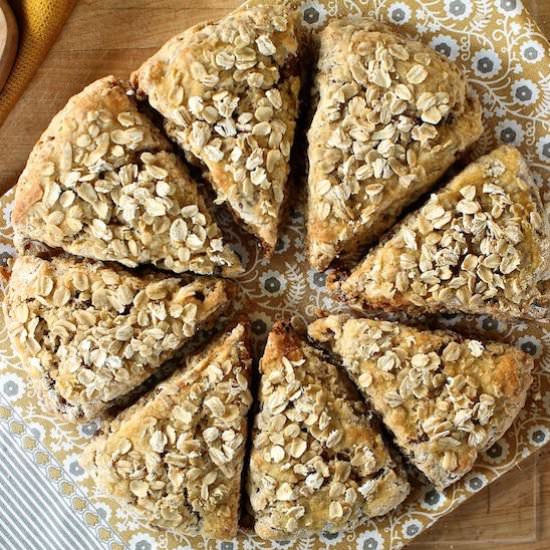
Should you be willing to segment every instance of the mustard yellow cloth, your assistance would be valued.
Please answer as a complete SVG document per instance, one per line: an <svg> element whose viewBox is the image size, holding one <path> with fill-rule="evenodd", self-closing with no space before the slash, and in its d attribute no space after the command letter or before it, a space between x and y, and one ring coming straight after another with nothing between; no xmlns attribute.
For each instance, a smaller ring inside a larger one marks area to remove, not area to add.
<svg viewBox="0 0 550 550"><path fill-rule="evenodd" d="M77 0L10 0L10 4L15 14L19 29L19 45L14 65L6 83L0 94L0 126L4 121L8 114L24 91L53 44Z"/></svg>

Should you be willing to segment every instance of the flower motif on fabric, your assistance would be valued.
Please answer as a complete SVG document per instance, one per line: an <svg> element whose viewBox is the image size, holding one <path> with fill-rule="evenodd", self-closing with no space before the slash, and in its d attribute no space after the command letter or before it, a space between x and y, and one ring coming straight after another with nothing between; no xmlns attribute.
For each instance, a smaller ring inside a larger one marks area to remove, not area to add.
<svg viewBox="0 0 550 550"><path fill-rule="evenodd" d="M536 84L530 80L526 79L521 79L513 83L511 90L512 97L514 102L515 103L527 106L527 105L531 105L537 102L539 95L539 90Z"/></svg>
<svg viewBox="0 0 550 550"><path fill-rule="evenodd" d="M528 437L531 442L538 447L545 445L548 441L550 436L550 431L547 426L543 425L537 425L532 427L529 431Z"/></svg>
<svg viewBox="0 0 550 550"><path fill-rule="evenodd" d="M128 544L131 550L157 550L158 547L156 543L155 538L147 534L143 533L138 533L131 538Z"/></svg>
<svg viewBox="0 0 550 550"><path fill-rule="evenodd" d="M522 126L516 120L510 119L505 119L498 123L495 128L495 133L498 141L502 143L515 146L519 146L523 142L524 136L524 131Z"/></svg>
<svg viewBox="0 0 550 550"><path fill-rule="evenodd" d="M543 162L550 162L550 135L540 137L537 143L537 151L539 159Z"/></svg>
<svg viewBox="0 0 550 550"><path fill-rule="evenodd" d="M540 340L534 336L521 336L516 342L516 344L521 350L537 359L542 355L544 349L542 344Z"/></svg>
<svg viewBox="0 0 550 550"><path fill-rule="evenodd" d="M325 23L327 17L327 13L325 7L319 2L310 0L303 3L301 7L302 18L306 25L312 28L315 28L321 26Z"/></svg>
<svg viewBox="0 0 550 550"><path fill-rule="evenodd" d="M484 79L493 77L500 71L502 64L500 57L493 50L483 49L475 53L472 59L472 67L475 75Z"/></svg>
<svg viewBox="0 0 550 550"><path fill-rule="evenodd" d="M443 493L440 492L432 486L428 486L425 491L423 497L420 502L421 507L428 510L437 510L441 508L446 502L446 498Z"/></svg>
<svg viewBox="0 0 550 550"><path fill-rule="evenodd" d="M75 454L69 454L65 459L63 466L66 472L74 479L82 479L87 477L87 473L85 469L81 465L79 461L80 459L79 455Z"/></svg>
<svg viewBox="0 0 550 550"><path fill-rule="evenodd" d="M495 0L495 4L497 9L501 14L509 16L516 16L520 14L523 9L523 5L521 0Z"/></svg>
<svg viewBox="0 0 550 550"><path fill-rule="evenodd" d="M445 0L445 9L447 16L453 19L458 20L462 20L466 19L471 15L472 11L472 4L470 0Z"/></svg>
<svg viewBox="0 0 550 550"><path fill-rule="evenodd" d="M379 531L369 531L371 530L363 532L357 539L356 546L356 550L383 550L384 546L384 540Z"/></svg>
<svg viewBox="0 0 550 550"><path fill-rule="evenodd" d="M465 482L467 490L471 492L477 492L483 488L487 483L487 477L480 473L472 472L466 476Z"/></svg>
<svg viewBox="0 0 550 550"><path fill-rule="evenodd" d="M278 271L271 271L271 270L263 273L260 278L260 284L262 293L267 296L274 297L281 296L284 292L287 286L287 282L284 276Z"/></svg>
<svg viewBox="0 0 550 550"><path fill-rule="evenodd" d="M410 21L412 13L410 7L406 4L402 2L398 2L391 4L388 8L388 14L389 18L393 23L398 25L402 25Z"/></svg>
<svg viewBox="0 0 550 550"><path fill-rule="evenodd" d="M325 288L327 273L325 272L318 272L312 269L309 269L307 275L308 285L311 290L318 291Z"/></svg>
<svg viewBox="0 0 550 550"><path fill-rule="evenodd" d="M437 35L432 38L429 44L431 48L448 58L449 60L454 61L456 60L459 54L459 46L456 40L450 36L446 35Z"/></svg>
<svg viewBox="0 0 550 550"><path fill-rule="evenodd" d="M522 58L528 63L533 64L538 62L542 60L544 56L544 47L539 41L535 40L529 40L522 44L520 51Z"/></svg>
<svg viewBox="0 0 550 550"><path fill-rule="evenodd" d="M15 374L11 373L7 373L0 376L0 391L7 399L11 401L15 401L19 400L23 396L25 392L26 384L24 380L19 376Z"/></svg>
<svg viewBox="0 0 550 550"><path fill-rule="evenodd" d="M505 438L501 438L500 440L496 442L488 449L483 453L483 457L484 461L493 464L500 464L506 461L509 456L510 451L510 447L508 443Z"/></svg>
<svg viewBox="0 0 550 550"><path fill-rule="evenodd" d="M423 527L421 522L417 520L409 520L404 523L402 527L402 531L404 538L408 539L412 539L422 531Z"/></svg>

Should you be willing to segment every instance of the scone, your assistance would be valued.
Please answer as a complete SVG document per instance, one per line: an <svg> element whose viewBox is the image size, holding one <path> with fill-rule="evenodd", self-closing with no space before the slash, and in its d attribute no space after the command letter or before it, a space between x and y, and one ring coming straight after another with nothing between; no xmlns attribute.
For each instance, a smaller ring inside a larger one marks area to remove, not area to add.
<svg viewBox="0 0 550 550"><path fill-rule="evenodd" d="M144 381L203 327L210 325L225 311L235 291L234 283L212 278L183 279L156 274L138 277L125 270L87 261L79 262L58 257L49 262L32 256L21 256L14 261L3 304L8 334L23 364L35 380L49 407L72 419L88 419L97 415Z"/></svg>
<svg viewBox="0 0 550 550"><path fill-rule="evenodd" d="M503 146L473 163L429 199L422 208L411 214L343 280L331 279L327 285L336 296L354 306L393 310L403 309L413 315L417 312L460 312L491 315L502 318L518 317L547 318L549 309L544 306L544 286L550 275L550 231L538 191L519 152L511 146Z"/></svg>
<svg viewBox="0 0 550 550"><path fill-rule="evenodd" d="M277 230L286 193L290 154L296 122L300 84L297 53L298 49L294 18L281 6L272 5L242 9L216 22L201 23L172 38L131 77L140 97L146 97L151 105L164 117L167 134L185 151L189 159L203 168L217 195L217 202L226 204L245 229L257 237L268 255L272 252L277 242Z"/></svg>
<svg viewBox="0 0 550 550"><path fill-rule="evenodd" d="M315 321L308 328L309 337L325 348L344 365L350 376L393 434L396 442L407 457L440 490L455 482L471 470L479 453L488 448L503 435L523 407L532 379L533 359L522 351L501 343L464 339L452 332L420 330L396 323L365 319L358 319L345 315L336 315Z"/></svg>
<svg viewBox="0 0 550 550"><path fill-rule="evenodd" d="M64 109L55 116L35 147L18 182L12 219L17 247L21 250L28 241L36 240L79 256L100 260L113 260L130 267L149 263L179 273L187 271L203 274L235 275L242 271L239 258L223 241L222 234L184 165L170 149L169 143L147 117L140 113L128 85L112 77L107 77L93 83L69 100Z"/></svg>
<svg viewBox="0 0 550 550"><path fill-rule="evenodd" d="M324 270L341 253L349 254L374 241L393 224L403 210L431 187L466 148L480 137L482 130L480 102L468 96L465 78L456 66L423 44L392 32L371 19L353 18L331 21L319 35L320 50L315 81L315 94L318 98L315 114L308 133L309 155L307 230L309 263L317 270Z"/></svg>
<svg viewBox="0 0 550 550"><path fill-rule="evenodd" d="M251 360L247 326L241 323L215 340L202 352L188 359L185 366L114 420L105 433L94 440L85 452L83 463L92 471L97 483L103 490L130 505L153 526L186 534L221 539L233 538L237 533L239 513L241 480L247 431L247 414L252 401L249 386Z"/></svg>
<svg viewBox="0 0 550 550"><path fill-rule="evenodd" d="M364 404L343 371L324 360L319 352L307 344L282 323L277 323L271 331L260 365L261 379L259 394L259 410L254 423L247 489L255 521L255 531L261 538L274 540L306 536L324 531L333 532L350 529L368 518L385 514L400 504L409 492L409 485L402 471L394 462L378 430Z"/></svg>

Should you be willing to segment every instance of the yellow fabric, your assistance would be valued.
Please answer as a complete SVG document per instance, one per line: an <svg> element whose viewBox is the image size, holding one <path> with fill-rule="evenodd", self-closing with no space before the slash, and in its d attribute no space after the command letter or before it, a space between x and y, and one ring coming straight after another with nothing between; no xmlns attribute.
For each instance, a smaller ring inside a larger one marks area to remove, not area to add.
<svg viewBox="0 0 550 550"><path fill-rule="evenodd" d="M6 83L0 94L0 126L4 121L8 114L20 97L49 51L75 4L77 0L10 0L10 4L15 14L19 29L19 45L14 65Z"/></svg>

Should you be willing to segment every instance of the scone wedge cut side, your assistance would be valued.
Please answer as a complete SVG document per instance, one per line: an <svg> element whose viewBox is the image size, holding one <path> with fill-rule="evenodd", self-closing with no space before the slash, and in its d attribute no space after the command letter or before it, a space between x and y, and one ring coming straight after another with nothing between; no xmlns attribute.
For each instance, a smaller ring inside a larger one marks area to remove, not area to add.
<svg viewBox="0 0 550 550"><path fill-rule="evenodd" d="M233 283L215 278L179 278L156 274L138 277L124 269L87 261L79 262L58 257L48 261L30 256L21 256L14 261L3 305L8 334L19 357L34 379L49 408L59 412L71 419L88 419L96 416L142 383L165 361L170 358L200 329L212 325L228 307L236 289Z"/></svg>
<svg viewBox="0 0 550 550"><path fill-rule="evenodd" d="M351 317L347 315L335 315L313 322L308 328L308 335L316 344L324 348L343 365L352 379L392 433L398 446L410 460L436 487L443 489L458 480L471 470L479 454L488 448L504 434L525 404L526 395L532 381L533 358L516 348L502 343L464 339L453 332L420 330L396 323Z"/></svg>
<svg viewBox="0 0 550 550"><path fill-rule="evenodd" d="M459 312L490 315L505 319L517 317L537 319L548 318L550 310L547 306L547 283L550 278L550 229L538 191L518 150L509 146L501 146L469 166L438 192L432 195L422 208L406 217L344 280L329 276L328 288L338 297L353 306L386 310L404 310L411 314L423 313Z"/></svg>
<svg viewBox="0 0 550 550"><path fill-rule="evenodd" d="M323 359L320 353L300 338L281 322L272 328L260 366L259 410L254 423L247 489L255 522L255 532L264 539L281 539L306 536L324 531L333 532L351 529L361 521L384 514L398 506L408 495L410 487L402 470L393 460L389 450L359 395L343 371Z"/></svg>
<svg viewBox="0 0 550 550"><path fill-rule="evenodd" d="M320 50L315 81L316 110L308 133L309 161L307 219L308 251L310 264L317 270L325 270L338 255L352 253L377 240L395 221L404 208L428 191L464 150L480 137L482 130L480 102L475 98L469 97L465 78L456 66L428 47L390 31L371 19L354 18L331 21L319 35Z"/></svg>
<svg viewBox="0 0 550 550"><path fill-rule="evenodd" d="M265 252L270 255L275 248L279 223L286 194L290 153L293 142L297 114L300 83L295 17L282 6L270 5L240 9L217 22L202 23L172 38L132 76L132 82L138 92L138 97L147 97L149 104L164 117L167 134L187 153L189 159L203 168L217 195L217 202L226 204L245 229L257 237Z"/></svg>
<svg viewBox="0 0 550 550"><path fill-rule="evenodd" d="M251 359L247 324L240 323L216 339L203 351L188 359L185 366L114 420L104 433L91 443L84 456L84 465L92 471L98 485L109 494L119 498L129 504L153 526L189 535L201 535L215 539L229 539L236 536L239 516L241 481L247 431L247 415L252 399L249 389Z"/></svg>
<svg viewBox="0 0 550 550"><path fill-rule="evenodd" d="M196 184L161 133L146 116L139 112L130 85L111 77L106 77L91 84L72 98L54 118L35 146L17 185L12 219L16 245L21 250L30 241L38 241L81 257L119 262L132 268L140 264L150 264L179 273L189 271L201 274L235 275L243 271L239 258L224 242L221 231L207 208Z"/></svg>

